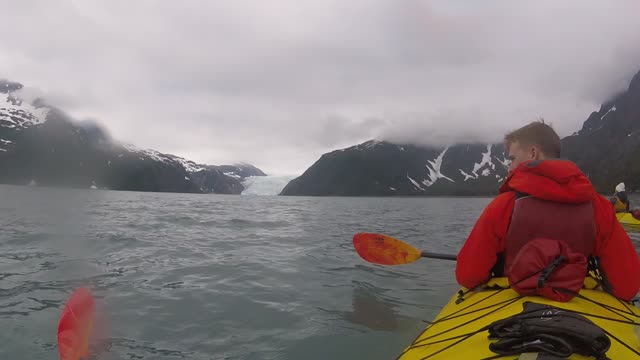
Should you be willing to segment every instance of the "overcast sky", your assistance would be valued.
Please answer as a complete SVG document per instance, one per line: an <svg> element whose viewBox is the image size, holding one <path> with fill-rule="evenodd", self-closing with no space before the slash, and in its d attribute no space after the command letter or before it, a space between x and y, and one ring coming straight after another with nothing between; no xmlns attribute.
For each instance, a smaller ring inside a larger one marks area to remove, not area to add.
<svg viewBox="0 0 640 360"><path fill-rule="evenodd" d="M50 101L79 119L96 119L118 140L212 164L247 161L272 174L300 174L325 152L373 138L438 145L454 141L499 141L506 132L544 115L563 136L570 135L605 99L626 88L633 74L640 69L640 0L435 1L387 0L285 0L174 1L0 0L0 76L43 91Z"/></svg>

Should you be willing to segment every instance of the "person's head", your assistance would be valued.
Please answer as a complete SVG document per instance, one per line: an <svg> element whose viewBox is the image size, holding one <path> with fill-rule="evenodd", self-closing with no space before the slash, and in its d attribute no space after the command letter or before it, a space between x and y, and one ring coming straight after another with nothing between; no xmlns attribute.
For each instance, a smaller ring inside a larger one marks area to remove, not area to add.
<svg viewBox="0 0 640 360"><path fill-rule="evenodd" d="M521 163L528 160L541 160L560 157L561 143L559 137L552 127L544 123L544 120L532 122L531 123L507 134L504 139L505 149L508 158L511 162L509 167L509 171L513 170Z"/></svg>
<svg viewBox="0 0 640 360"><path fill-rule="evenodd" d="M622 183L620 183L615 187L615 191L618 192L625 192L625 185L622 181Z"/></svg>

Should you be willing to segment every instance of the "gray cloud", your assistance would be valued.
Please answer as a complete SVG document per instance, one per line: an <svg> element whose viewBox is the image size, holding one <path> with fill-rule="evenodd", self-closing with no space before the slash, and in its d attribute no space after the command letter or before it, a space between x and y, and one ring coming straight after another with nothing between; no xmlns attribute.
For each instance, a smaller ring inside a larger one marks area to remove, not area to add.
<svg viewBox="0 0 640 360"><path fill-rule="evenodd" d="M640 66L640 32L635 18L640 11L640 2L633 0L599 1L445 1L328 0L299 2L294 0L213 2L209 1L33 1L3 2L0 26L0 76L41 89L50 100L78 118L92 118L102 122L117 139L211 163L247 161L273 173L300 173L324 152L371 138L439 145L453 141L499 141L503 133L544 115L563 136L572 133L600 103L624 88Z"/></svg>

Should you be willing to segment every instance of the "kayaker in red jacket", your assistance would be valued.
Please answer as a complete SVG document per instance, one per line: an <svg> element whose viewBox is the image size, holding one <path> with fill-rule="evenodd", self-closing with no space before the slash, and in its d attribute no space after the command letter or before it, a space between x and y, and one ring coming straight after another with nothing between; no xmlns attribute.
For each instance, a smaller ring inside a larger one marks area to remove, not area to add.
<svg viewBox="0 0 640 360"><path fill-rule="evenodd" d="M622 299L629 300L637 294L640 288L640 263L635 249L628 235L616 219L615 212L609 200L597 194L589 180L574 163L560 159L560 139L553 129L542 121L529 124L505 136L505 147L510 161L509 175L499 190L499 195L486 207L459 253L457 260L456 275L458 283L468 289L484 283L492 276L492 270L502 267L497 272L507 276L510 271L523 270L516 268L528 258L518 253L533 239L555 238L576 252L598 259L600 271L604 273L614 295ZM506 260L504 265L498 262L499 257Z"/></svg>

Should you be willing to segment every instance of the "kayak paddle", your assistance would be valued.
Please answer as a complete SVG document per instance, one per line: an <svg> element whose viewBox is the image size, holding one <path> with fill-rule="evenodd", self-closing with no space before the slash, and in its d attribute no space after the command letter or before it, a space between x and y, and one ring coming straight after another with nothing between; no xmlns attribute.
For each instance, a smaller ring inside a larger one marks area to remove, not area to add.
<svg viewBox="0 0 640 360"><path fill-rule="evenodd" d="M391 265L408 264L414 262L422 257L455 261L458 256L451 254L445 254L422 251L412 246L392 237L380 234L370 233L359 233L353 236L353 245L359 255L365 260L369 262L384 265Z"/></svg>
<svg viewBox="0 0 640 360"><path fill-rule="evenodd" d="M95 313L95 302L89 290L85 288L78 288L71 296L65 305L59 322L57 335L59 356L61 360L77 360L88 357L89 353L89 338L93 325Z"/></svg>

